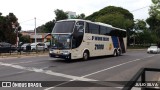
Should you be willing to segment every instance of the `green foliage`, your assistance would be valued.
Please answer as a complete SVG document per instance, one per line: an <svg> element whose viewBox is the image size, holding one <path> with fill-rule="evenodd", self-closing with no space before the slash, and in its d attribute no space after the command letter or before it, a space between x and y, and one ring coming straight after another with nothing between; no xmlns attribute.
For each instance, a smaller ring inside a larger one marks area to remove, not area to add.
<svg viewBox="0 0 160 90"><path fill-rule="evenodd" d="M26 43L30 43L30 36L28 35L23 35L25 36L21 36L19 39L21 42Z"/></svg>
<svg viewBox="0 0 160 90"><path fill-rule="evenodd" d="M53 21L50 21L41 26L38 27L37 30L38 33L51 33L55 24L55 20L51 20Z"/></svg>
<svg viewBox="0 0 160 90"><path fill-rule="evenodd" d="M150 27L148 28L150 29L152 33L152 37L154 40L154 42L158 42L156 43L160 42L160 6L159 2L160 4L160 0L152 0L153 5L150 6L149 15L150 15L149 19L148 17L146 21Z"/></svg>
<svg viewBox="0 0 160 90"><path fill-rule="evenodd" d="M151 6L150 7L150 11L149 12L150 16L155 16L157 20L158 18L160 21L160 3L159 5L160 1L160 0L152 0L153 5Z"/></svg>
<svg viewBox="0 0 160 90"><path fill-rule="evenodd" d="M83 13L81 14L76 16L76 19L85 19L85 14Z"/></svg>
<svg viewBox="0 0 160 90"><path fill-rule="evenodd" d="M66 13L62 10L57 9L53 12L55 12L56 18L55 16L56 21L63 20L63 19L67 19L68 18L67 13Z"/></svg>
<svg viewBox="0 0 160 90"><path fill-rule="evenodd" d="M147 29L147 25L145 21L143 20L137 19L135 22L135 24L134 29L137 30L146 30Z"/></svg>
<svg viewBox="0 0 160 90"><path fill-rule="evenodd" d="M96 12L95 12L89 16L85 18L88 20L95 21L96 21L108 24L111 24L112 26L128 30L131 30L133 28L134 24L133 18L133 14L132 14L127 10L120 7L111 6L107 6L109 7L106 7Z"/></svg>
<svg viewBox="0 0 160 90"><path fill-rule="evenodd" d="M133 14L131 13L127 10L120 7L111 6L107 6L109 7L106 7L96 12L95 12L89 16L85 18L85 19L97 22L101 22L104 23L109 24L115 27L127 30L127 34L128 40L127 38L128 42L127 42L129 46L130 41L130 37L132 33L131 32L132 28L133 30L134 25Z"/></svg>
<svg viewBox="0 0 160 90"><path fill-rule="evenodd" d="M14 14L12 13L8 13L10 14L6 16L2 16L2 13L0 13L0 42L8 42L12 44L15 44L16 42L16 37L15 28L11 27L14 26L16 27L16 30L17 28L20 32L21 28L19 26L18 20Z"/></svg>

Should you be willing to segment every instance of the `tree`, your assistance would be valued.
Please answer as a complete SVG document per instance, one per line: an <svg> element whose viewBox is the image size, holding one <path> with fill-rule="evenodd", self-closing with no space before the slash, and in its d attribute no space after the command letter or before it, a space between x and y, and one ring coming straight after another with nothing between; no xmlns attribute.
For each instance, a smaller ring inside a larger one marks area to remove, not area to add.
<svg viewBox="0 0 160 90"><path fill-rule="evenodd" d="M55 24L55 20L51 21L50 21L45 24L45 28L44 29L45 33L51 33Z"/></svg>
<svg viewBox="0 0 160 90"><path fill-rule="evenodd" d="M76 16L76 19L85 19L85 14L83 13L81 14Z"/></svg>
<svg viewBox="0 0 160 90"><path fill-rule="evenodd" d="M89 16L85 18L85 19L93 21L100 22L104 23L109 24L115 27L127 30L128 44L129 46L130 41L128 40L130 40L131 30L133 29L134 25L133 14L131 13L127 10L120 7L111 6L107 6L109 7L106 7L96 12L95 12Z"/></svg>
<svg viewBox="0 0 160 90"><path fill-rule="evenodd" d="M0 15L0 41L3 42L8 42L12 44L15 44L16 42L16 37L15 28L19 30L20 32L21 29L19 25L17 17L12 13L10 13L6 16L2 16L2 12ZM13 27L14 25L15 27L16 28Z"/></svg>
<svg viewBox="0 0 160 90"><path fill-rule="evenodd" d="M41 26L37 27L37 32L40 33L51 33L55 24L55 20L51 20L53 21L50 21Z"/></svg>
<svg viewBox="0 0 160 90"><path fill-rule="evenodd" d="M56 16L55 18L57 22L58 21L60 20L67 19L68 18L67 13L66 13L62 10L57 9L57 10L54 11Z"/></svg>
<svg viewBox="0 0 160 90"><path fill-rule="evenodd" d="M19 38L21 42L26 43L30 43L30 36L28 35L22 35L24 36L20 36L20 38Z"/></svg>
<svg viewBox="0 0 160 90"><path fill-rule="evenodd" d="M146 30L147 29L147 25L145 21L143 20L137 19L135 22L135 24L134 29L137 30Z"/></svg>
<svg viewBox="0 0 160 90"><path fill-rule="evenodd" d="M147 18L146 22L148 23L149 27L149 28L153 34L157 36L154 36L154 40L155 38L157 42L155 43L160 43L160 26L159 28L160 22L160 0L152 0L153 5L150 6L149 14L150 16L151 17Z"/></svg>
<svg viewBox="0 0 160 90"><path fill-rule="evenodd" d="M160 0L152 0L153 5L150 6L150 8L149 12L150 16L154 16L156 19L160 20Z"/></svg>

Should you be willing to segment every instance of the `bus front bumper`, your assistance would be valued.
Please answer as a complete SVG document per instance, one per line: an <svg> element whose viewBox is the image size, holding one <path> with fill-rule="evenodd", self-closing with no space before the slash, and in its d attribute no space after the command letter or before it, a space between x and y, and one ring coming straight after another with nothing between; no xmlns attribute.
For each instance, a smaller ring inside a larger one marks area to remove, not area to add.
<svg viewBox="0 0 160 90"><path fill-rule="evenodd" d="M49 53L50 58L51 57L57 58L70 59L71 59L71 53L67 54L59 54L53 53Z"/></svg>

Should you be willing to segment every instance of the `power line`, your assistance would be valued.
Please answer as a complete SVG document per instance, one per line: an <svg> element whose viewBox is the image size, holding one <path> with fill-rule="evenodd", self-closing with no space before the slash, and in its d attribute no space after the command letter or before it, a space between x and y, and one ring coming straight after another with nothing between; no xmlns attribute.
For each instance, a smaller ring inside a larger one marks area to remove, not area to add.
<svg viewBox="0 0 160 90"><path fill-rule="evenodd" d="M139 10L149 7L151 5L146 6L141 8L140 8L130 11L131 12L139 11Z"/></svg>
<svg viewBox="0 0 160 90"><path fill-rule="evenodd" d="M38 18L36 19L43 22L49 22L47 20L43 20Z"/></svg>
<svg viewBox="0 0 160 90"><path fill-rule="evenodd" d="M22 23L27 22L35 19L28 19L30 20L26 20L19 23Z"/></svg>

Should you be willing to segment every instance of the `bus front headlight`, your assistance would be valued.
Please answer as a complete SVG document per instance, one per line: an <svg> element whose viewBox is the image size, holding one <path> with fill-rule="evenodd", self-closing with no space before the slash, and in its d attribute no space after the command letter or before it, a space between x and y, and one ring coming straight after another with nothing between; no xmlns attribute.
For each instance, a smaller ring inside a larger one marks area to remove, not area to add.
<svg viewBox="0 0 160 90"><path fill-rule="evenodd" d="M54 53L54 51L55 50L51 49L50 48L49 53Z"/></svg>

